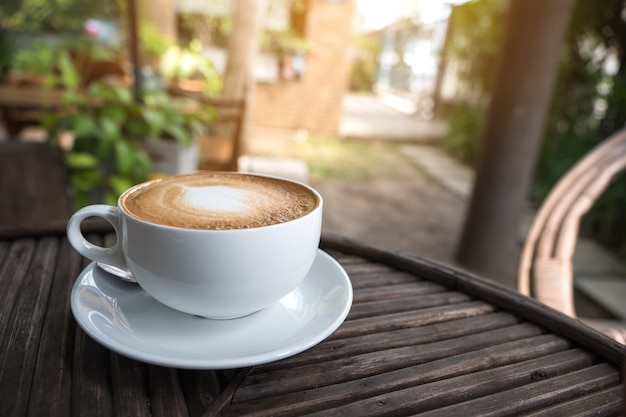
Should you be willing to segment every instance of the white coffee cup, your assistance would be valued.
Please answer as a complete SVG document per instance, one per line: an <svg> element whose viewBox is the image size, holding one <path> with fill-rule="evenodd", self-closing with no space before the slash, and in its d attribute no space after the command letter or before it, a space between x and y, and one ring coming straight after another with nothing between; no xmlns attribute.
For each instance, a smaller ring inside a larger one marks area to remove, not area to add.
<svg viewBox="0 0 626 417"><path fill-rule="evenodd" d="M68 238L73 247L86 258L131 272L141 287L155 299L172 308L190 314L211 318L235 318L256 312L276 302L295 289L307 274L315 258L320 239L323 201L319 193L306 185L274 177L234 173L201 173L168 177L134 186L120 196L117 206L93 205L82 208L73 215L67 225ZM101 217L111 223L117 236L117 243L108 249L86 241L79 226L88 217Z"/></svg>

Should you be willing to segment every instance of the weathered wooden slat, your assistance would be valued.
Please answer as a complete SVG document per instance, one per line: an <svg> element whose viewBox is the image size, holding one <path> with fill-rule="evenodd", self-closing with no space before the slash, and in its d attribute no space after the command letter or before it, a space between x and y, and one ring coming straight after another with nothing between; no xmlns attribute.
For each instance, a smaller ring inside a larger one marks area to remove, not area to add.
<svg viewBox="0 0 626 417"><path fill-rule="evenodd" d="M232 402L233 396L242 382L253 368L251 367L247 367L241 369L233 375L226 387L220 395L205 412L201 417L221 417L224 408L226 407Z"/></svg>
<svg viewBox="0 0 626 417"><path fill-rule="evenodd" d="M379 276L384 274L396 272L393 267L388 266L380 263L365 262L367 263L362 263L346 264L344 267L345 271L352 277L368 276L375 275Z"/></svg>
<svg viewBox="0 0 626 417"><path fill-rule="evenodd" d="M151 416L174 417L187 417L188 415L185 400L179 380L175 369L149 365L147 366L148 380L148 384L150 395Z"/></svg>
<svg viewBox="0 0 626 417"><path fill-rule="evenodd" d="M31 239L20 239L12 243L7 249L7 254L0 270L0 300L4 300L0 305L0 340L4 340L8 321L15 302L22 287L35 249L36 241Z"/></svg>
<svg viewBox="0 0 626 417"><path fill-rule="evenodd" d="M140 362L129 359L110 351L109 357L110 363L111 383L113 406L116 416L123 417L151 417L150 404L150 397L147 386L147 376L146 365Z"/></svg>
<svg viewBox="0 0 626 417"><path fill-rule="evenodd" d="M39 224L26 224L0 225L0 239L4 239L8 240L12 239L35 238L39 238L43 236L55 236L62 237L66 235L67 218L62 220L52 220ZM113 228L110 223L100 218L90 218L85 220L81 224L81 229L84 234L103 233L113 233Z"/></svg>
<svg viewBox="0 0 626 417"><path fill-rule="evenodd" d="M359 256L373 263L385 265L393 269L408 272L414 274L418 280L424 277L451 288L454 288L456 281L455 273L457 269L430 262L411 254L403 252L395 252L388 249L372 245L368 245L350 238L340 236L327 233L322 236L321 243L321 248L325 250L335 250L348 253L354 256ZM447 273L451 274L448 278Z"/></svg>
<svg viewBox="0 0 626 417"><path fill-rule="evenodd" d="M274 397L260 398L234 403L229 411L233 415L252 413L254 415L298 415L322 410L389 392L483 370L537 358L562 351L566 356L575 356L586 359L590 364L589 354L579 351L567 351L568 342L553 335L542 335L514 341L407 368L324 387L318 387L281 396L279 401Z"/></svg>
<svg viewBox="0 0 626 417"><path fill-rule="evenodd" d="M54 238L47 238L38 241L34 250L33 262L29 266L12 308L8 318L4 320L6 327L4 334L3 348L0 352L0 399L0 415L14 415L18 416L25 415L28 408L28 401L32 386L32 376L35 366L39 341L39 330L46 312L48 297L54 273L55 262L58 249L58 241Z"/></svg>
<svg viewBox="0 0 626 417"><path fill-rule="evenodd" d="M73 359L71 368L72 376L72 396L71 412L72 416L89 415L95 417L113 416L113 405L109 356L110 351L86 335L79 326L76 326L73 347ZM103 240L91 235L87 235L88 240L101 246ZM81 258L81 270L89 264L89 260Z"/></svg>
<svg viewBox="0 0 626 417"><path fill-rule="evenodd" d="M463 279L457 283L458 290L475 296L495 306L499 306L530 321L540 323L549 330L572 339L582 346L596 352L620 367L626 355L626 346L590 327L581 321L569 317L535 300L513 292L505 287L489 283L482 279L475 280Z"/></svg>
<svg viewBox="0 0 626 417"><path fill-rule="evenodd" d="M374 293L373 287L384 288L433 282L446 291L414 296L391 288L392 298L355 302L349 318L336 333L312 349L282 361L249 368L241 372L178 370L147 365L115 354L89 338L76 325L69 309L69 291L77 274L90 262L78 256L59 232L45 239L6 239L0 242L0 298L9 302L0 303L0 337L3 343L0 355L0 415L149 416L161 415L207 416L272 415L405 415L438 410L434 415L498 415L526 413L576 416L591 409L599 415L615 415L622 401L618 367L606 365L606 350L622 363L625 351L591 343L604 344L603 339L585 336L587 350L579 348L578 332L587 332L583 326L572 330L572 323L556 314L543 316L532 299L510 308L517 298L514 294L503 295L471 274L415 258L369 248L363 252L351 243L348 254L332 250L353 272L354 290ZM21 365L21 378L7 378ZM100 244L102 235L96 235L87 238ZM110 233L104 241L108 246L115 238ZM526 302L532 311L525 315Z"/></svg>
<svg viewBox="0 0 626 417"><path fill-rule="evenodd" d="M269 372L262 372L262 367L255 368L241 385L235 397L237 401L245 399L277 395L349 381L395 370L456 355L515 340L540 334L540 330L536 326L522 324L511 327L473 334L455 339L451 339L418 345L413 345L373 352L307 365L301 367L281 369Z"/></svg>
<svg viewBox="0 0 626 417"><path fill-rule="evenodd" d="M525 415L525 417L556 416L579 417L614 417L619 416L622 409L623 402L626 401L623 397L622 386L615 386L594 393L582 396L578 398L536 411Z"/></svg>
<svg viewBox="0 0 626 417"><path fill-rule="evenodd" d="M352 255L344 252L326 248L325 251L343 265L358 263L362 263L367 262L361 257Z"/></svg>
<svg viewBox="0 0 626 417"><path fill-rule="evenodd" d="M3 268L2 266L5 261L7 257L9 249L11 245L10 242L6 241L0 241L0 272Z"/></svg>
<svg viewBox="0 0 626 417"><path fill-rule="evenodd" d="M352 279L353 289L358 290L363 288L376 287L381 287L389 285L406 284L412 284L421 280L410 274L400 271L389 272L377 273L369 275L350 275L357 279Z"/></svg>
<svg viewBox="0 0 626 417"><path fill-rule="evenodd" d="M71 412L72 416L88 415L96 417L113 415L112 397L109 370L109 351L87 336L80 328L76 326L76 334L74 340L74 354L72 370L72 397Z"/></svg>
<svg viewBox="0 0 626 417"><path fill-rule="evenodd" d="M589 356L577 354L569 355L560 352L552 355L460 376L383 394L347 404L343 406L310 414L314 416L374 416L409 415L432 410L438 410L446 406L501 392L531 383L535 374L540 373L550 378L574 372L582 369L587 371L591 365ZM436 412L438 416L447 415Z"/></svg>
<svg viewBox="0 0 626 417"><path fill-rule="evenodd" d="M464 303L472 300L470 296L457 292L448 291L444 292L417 296L412 295L404 298L356 303L352 305L348 320L375 316L434 307L446 305Z"/></svg>
<svg viewBox="0 0 626 417"><path fill-rule="evenodd" d="M364 244L355 240L326 233L322 238L321 245L323 249L328 250L332 249L347 252L353 255L366 258L373 262L383 263L393 268L412 273L418 276L487 301L500 308L504 309L530 321L540 323L551 331L571 338L581 345L603 356L615 364L621 365L626 354L626 346L592 329L578 320L566 316L548 307L537 301L510 290L509 288L458 268L426 260L411 254L389 251L388 249Z"/></svg>
<svg viewBox="0 0 626 417"><path fill-rule="evenodd" d="M205 371L178 370L178 372L190 416L202 416L215 402L227 385L221 382L217 372Z"/></svg>
<svg viewBox="0 0 626 417"><path fill-rule="evenodd" d="M62 239L56 262L56 266L44 321L42 325L36 364L33 378L28 415L35 416L64 417L69 415L71 400L71 375L67 372L60 372L64 367L66 363L71 363L72 355L71 343L75 330L75 323L70 311L70 296L73 279L80 272L81 260L79 255L71 249L69 243L66 239Z"/></svg>
<svg viewBox="0 0 626 417"><path fill-rule="evenodd" d="M406 346L424 344L447 339L452 339L471 334L485 332L490 330L503 328L519 324L519 319L505 312L497 312L497 313L412 328L369 334L342 339L328 339L307 351L281 361L260 365L256 367L257 372L265 372L276 369L291 368L307 364L353 356L359 354ZM533 328L536 335L541 332L541 328L525 322L524 327Z"/></svg>
<svg viewBox="0 0 626 417"><path fill-rule="evenodd" d="M332 335L332 339L356 336L357 335L413 327L470 317L482 315L491 313L495 311L494 307L486 303L479 301L451 305L436 307L414 311L404 312L352 320L347 321Z"/></svg>
<svg viewBox="0 0 626 417"><path fill-rule="evenodd" d="M437 293L447 291L448 289L440 285L426 281L420 281L407 284L389 285L382 287L371 287L363 289L354 289L354 303L361 303L371 301L390 300L423 295ZM358 282L358 279L353 278L352 282Z"/></svg>
<svg viewBox="0 0 626 417"><path fill-rule="evenodd" d="M566 374L549 378L506 391L439 409L434 412L424 414L422 417L432 417L444 415L450 417L464 417L468 415L478 415L486 417L517 415L561 402L566 402L609 387L619 387L619 375L614 367L609 364L600 364Z"/></svg>

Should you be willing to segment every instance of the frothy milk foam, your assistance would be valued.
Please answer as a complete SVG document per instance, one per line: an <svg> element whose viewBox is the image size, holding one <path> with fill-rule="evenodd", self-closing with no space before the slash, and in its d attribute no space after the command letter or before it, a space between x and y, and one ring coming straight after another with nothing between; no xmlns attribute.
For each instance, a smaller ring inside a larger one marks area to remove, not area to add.
<svg viewBox="0 0 626 417"><path fill-rule="evenodd" d="M199 173L188 175L164 178L137 188L123 196L122 205L127 212L140 219L154 223L184 228L221 230L260 227L290 221L309 213L319 204L316 196L308 189L301 185L277 179L243 174L215 173Z"/></svg>

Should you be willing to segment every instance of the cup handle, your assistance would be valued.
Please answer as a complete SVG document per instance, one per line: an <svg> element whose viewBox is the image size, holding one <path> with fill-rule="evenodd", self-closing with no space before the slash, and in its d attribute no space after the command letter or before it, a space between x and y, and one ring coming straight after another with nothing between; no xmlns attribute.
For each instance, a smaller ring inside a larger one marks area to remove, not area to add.
<svg viewBox="0 0 626 417"><path fill-rule="evenodd" d="M118 208L107 205L91 205L83 208L74 213L69 220L67 226L67 236L70 243L80 254L94 261L114 266L120 269L128 271L128 267L122 249L121 243L122 238L121 231L121 216ZM86 239L83 235L80 227L82 222L89 217L99 217L104 219L110 223L113 227L117 236L117 241L115 245L109 248L103 247L93 244Z"/></svg>

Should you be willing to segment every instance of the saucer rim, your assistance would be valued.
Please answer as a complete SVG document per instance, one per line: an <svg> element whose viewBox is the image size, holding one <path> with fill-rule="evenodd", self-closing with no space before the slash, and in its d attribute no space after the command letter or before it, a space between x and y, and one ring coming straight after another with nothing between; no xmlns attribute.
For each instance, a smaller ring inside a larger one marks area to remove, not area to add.
<svg viewBox="0 0 626 417"><path fill-rule="evenodd" d="M341 298L341 304L340 313L335 315L322 330L314 334L305 334L301 338L261 353L234 356L230 358L186 357L182 354L178 356L164 355L153 352L148 348L142 350L124 343L102 332L98 327L79 313L80 302L77 292L79 286L94 269L98 269L113 279L120 279L98 268L97 262L92 262L82 270L73 285L71 295L71 311L80 328L95 341L105 347L123 356L146 363L182 369L211 370L238 368L257 365L276 361L290 357L309 349L329 337L345 320L351 308L353 301L353 290L349 276L339 262L330 255L319 248L313 263L326 262L336 271L332 278L347 292L347 296ZM302 326L297 328L286 340L291 340L314 322L314 317ZM308 279L314 278L311 271L295 291ZM247 317L230 319L234 323Z"/></svg>

